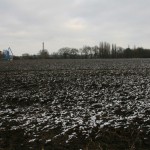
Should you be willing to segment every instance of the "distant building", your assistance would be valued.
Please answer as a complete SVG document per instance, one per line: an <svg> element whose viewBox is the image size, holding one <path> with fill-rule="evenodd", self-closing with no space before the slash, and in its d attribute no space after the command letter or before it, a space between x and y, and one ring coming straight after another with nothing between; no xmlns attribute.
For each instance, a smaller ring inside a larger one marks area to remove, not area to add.
<svg viewBox="0 0 150 150"><path fill-rule="evenodd" d="M3 60L13 60L13 54L10 47L9 48L2 51L0 51L0 59Z"/></svg>

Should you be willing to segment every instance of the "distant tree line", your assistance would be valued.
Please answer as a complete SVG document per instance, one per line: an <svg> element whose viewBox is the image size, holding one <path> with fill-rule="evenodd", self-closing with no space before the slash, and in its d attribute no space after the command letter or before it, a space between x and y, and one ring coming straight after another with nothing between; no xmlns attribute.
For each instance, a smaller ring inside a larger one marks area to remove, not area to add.
<svg viewBox="0 0 150 150"><path fill-rule="evenodd" d="M49 54L48 50L44 49L45 50L40 50L38 54L36 55L30 55L27 53L23 54L20 58L25 59L94 59L113 58L150 58L150 49L145 49L141 47L135 48L137 47L131 48L124 48L117 46L115 45L117 44L110 44L106 42L100 42L98 46L84 46L81 48L80 49L74 48L65 47L61 48L56 52L51 54Z"/></svg>

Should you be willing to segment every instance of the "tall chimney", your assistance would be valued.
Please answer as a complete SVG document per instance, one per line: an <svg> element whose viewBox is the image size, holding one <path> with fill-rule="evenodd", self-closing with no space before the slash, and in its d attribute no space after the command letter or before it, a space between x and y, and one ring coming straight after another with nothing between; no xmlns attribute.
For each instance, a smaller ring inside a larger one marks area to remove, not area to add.
<svg viewBox="0 0 150 150"><path fill-rule="evenodd" d="M42 43L43 45L43 51L44 49L44 42Z"/></svg>

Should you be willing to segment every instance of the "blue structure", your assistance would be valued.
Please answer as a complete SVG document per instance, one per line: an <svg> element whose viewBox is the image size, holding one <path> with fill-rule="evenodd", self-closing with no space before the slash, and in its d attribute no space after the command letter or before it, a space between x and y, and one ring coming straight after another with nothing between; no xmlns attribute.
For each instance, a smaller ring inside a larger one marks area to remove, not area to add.
<svg viewBox="0 0 150 150"><path fill-rule="evenodd" d="M13 60L13 54L10 47L7 49L3 50L3 59L6 60Z"/></svg>

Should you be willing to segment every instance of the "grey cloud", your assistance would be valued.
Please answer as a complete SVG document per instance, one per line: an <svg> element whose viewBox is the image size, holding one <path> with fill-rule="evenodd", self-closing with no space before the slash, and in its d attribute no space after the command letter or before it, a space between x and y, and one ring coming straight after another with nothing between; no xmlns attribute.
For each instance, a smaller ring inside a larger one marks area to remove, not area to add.
<svg viewBox="0 0 150 150"><path fill-rule="evenodd" d="M0 19L2 20L0 23L0 39L1 37L0 45L1 45L0 49L6 48L8 46L12 46L16 55L20 55L23 53L27 52L32 54L37 53L40 48L42 42L45 41L47 48L50 52L56 51L60 48L64 46L80 47L86 44L92 45L104 40L110 42L120 44L120 46L126 46L129 44L133 45L150 47L148 40L150 33L149 28L150 20L149 22L150 9L149 11L150 1L148 0L144 0L144 2L141 0L98 0L54 0L20 0L1 0L0 11Z"/></svg>

